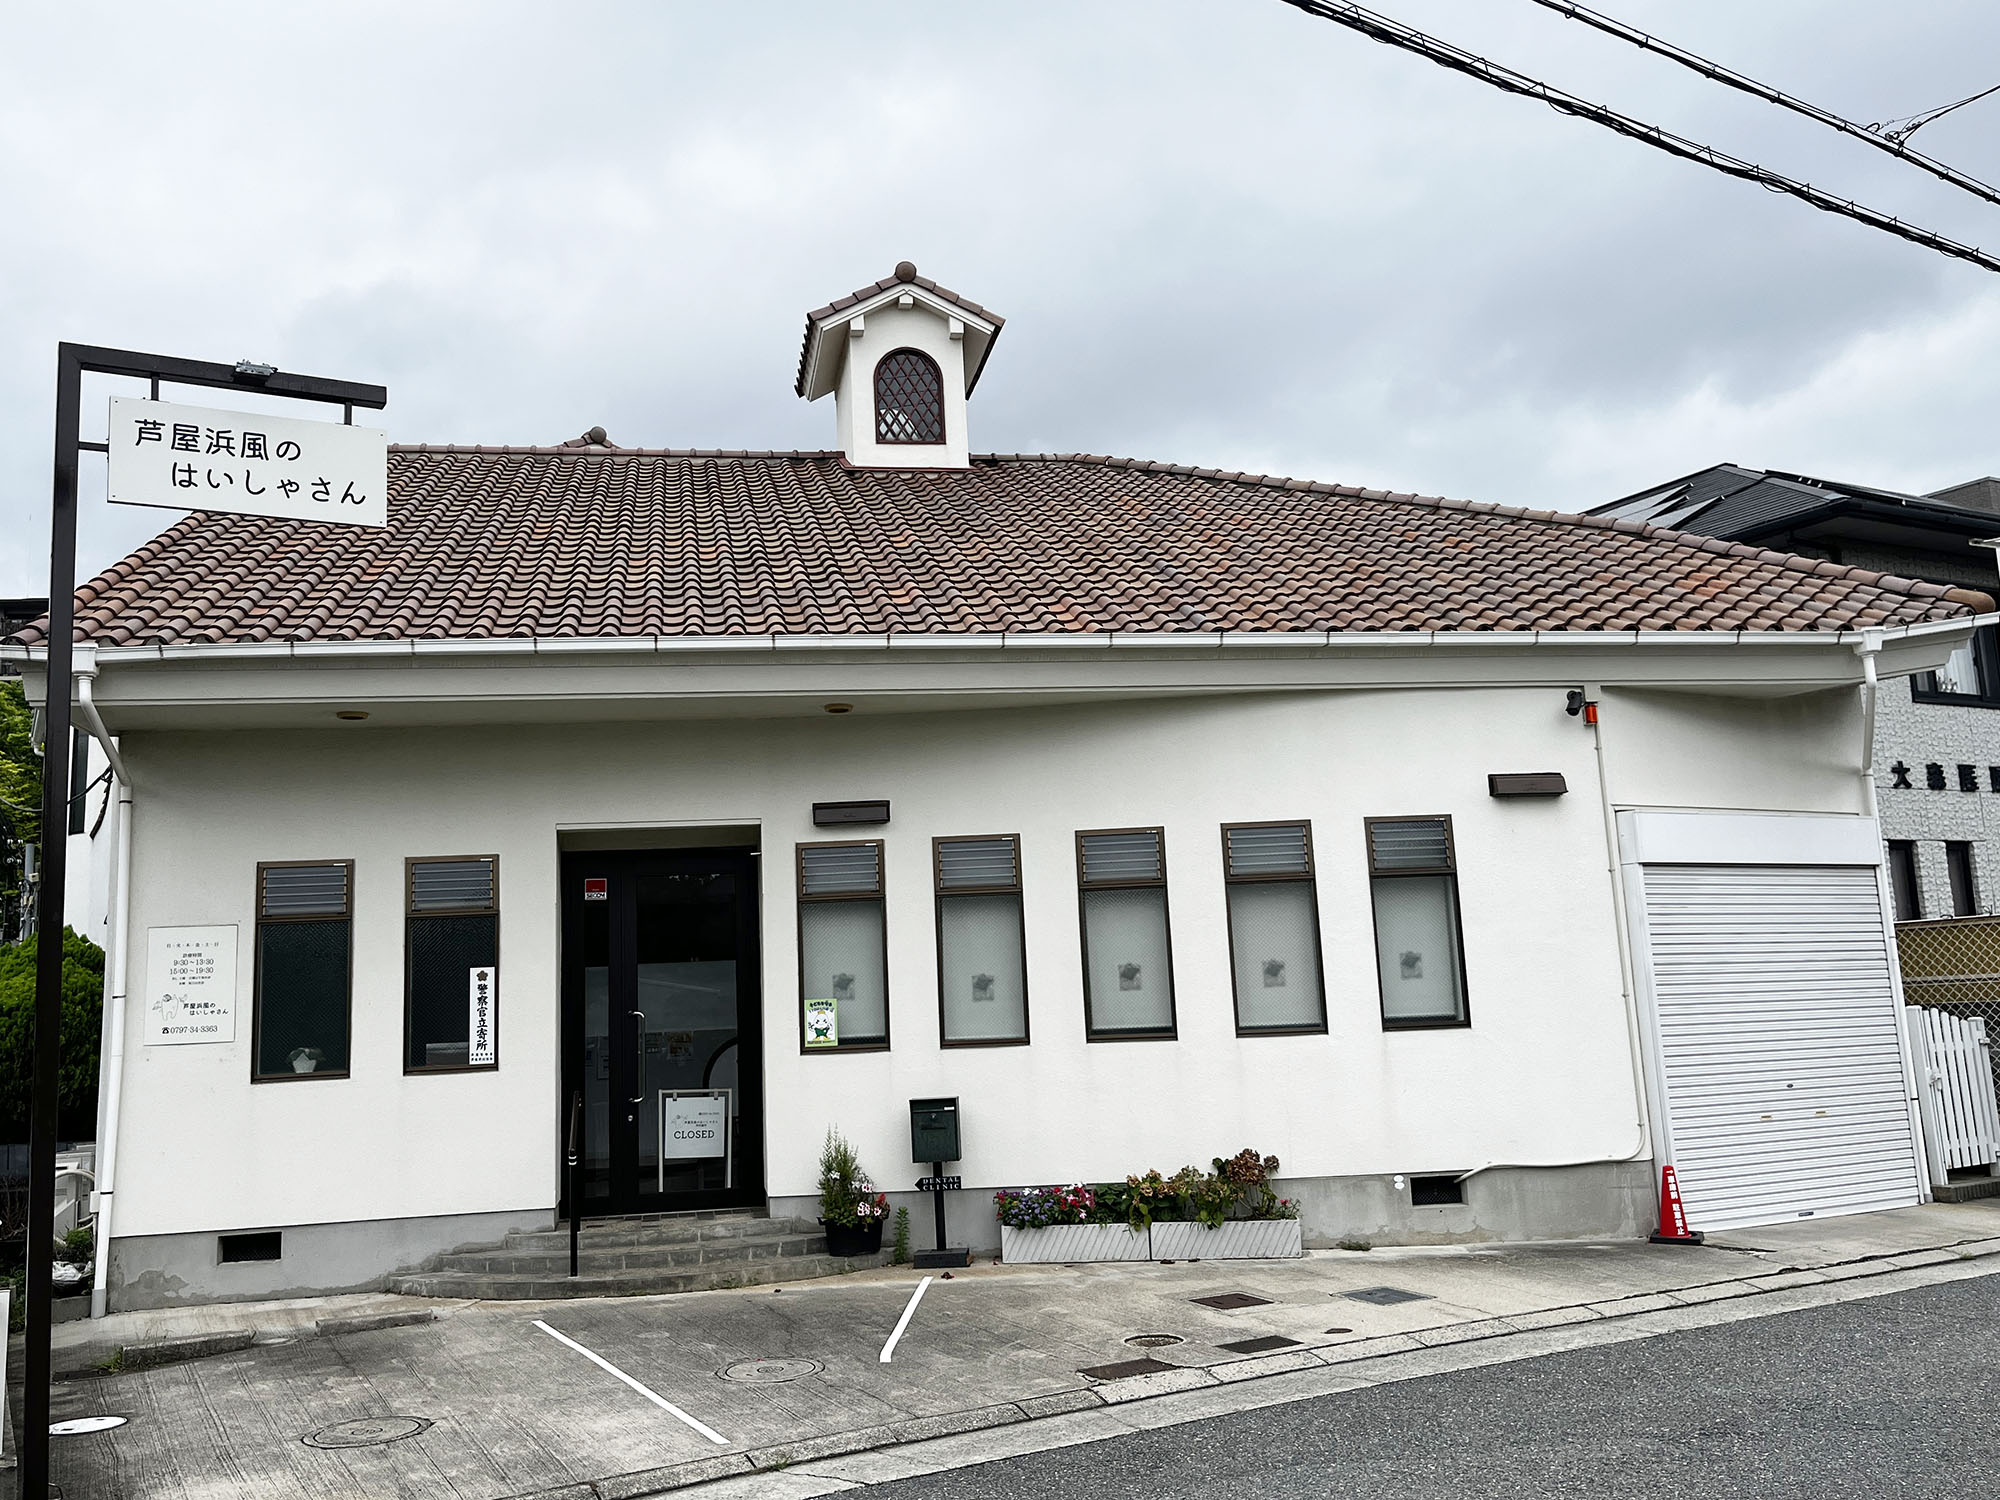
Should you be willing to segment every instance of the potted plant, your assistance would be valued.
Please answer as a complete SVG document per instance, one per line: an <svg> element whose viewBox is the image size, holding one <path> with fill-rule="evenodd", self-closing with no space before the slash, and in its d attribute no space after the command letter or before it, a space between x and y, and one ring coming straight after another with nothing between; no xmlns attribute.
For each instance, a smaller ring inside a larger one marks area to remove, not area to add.
<svg viewBox="0 0 2000 1500"><path fill-rule="evenodd" d="M1125 1184L1093 1186L1073 1184L1066 1186L1022 1189L995 1193L995 1207L1001 1228L1002 1260L1009 1263L1069 1263L1093 1261L1142 1261L1150 1258L1149 1237L1142 1213L1135 1213L1135 1199Z"/></svg>
<svg viewBox="0 0 2000 1500"><path fill-rule="evenodd" d="M1230 1159L1214 1158L1212 1173L1204 1174L1189 1166L1172 1180L1178 1188L1176 1222L1155 1224L1152 1237L1152 1255L1158 1259L1292 1258L1304 1254L1296 1204L1278 1197L1270 1183L1280 1166L1279 1159L1246 1148Z"/></svg>
<svg viewBox="0 0 2000 1500"><path fill-rule="evenodd" d="M879 1253L888 1203L863 1171L854 1148L835 1129L829 1129L822 1150L819 1169L820 1223L825 1233L828 1254L845 1259Z"/></svg>

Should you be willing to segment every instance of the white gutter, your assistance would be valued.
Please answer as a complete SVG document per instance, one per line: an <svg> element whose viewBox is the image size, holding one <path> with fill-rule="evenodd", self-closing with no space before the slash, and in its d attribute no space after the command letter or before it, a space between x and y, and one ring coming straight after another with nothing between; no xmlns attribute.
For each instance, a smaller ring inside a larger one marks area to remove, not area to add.
<svg viewBox="0 0 2000 1500"><path fill-rule="evenodd" d="M133 790L120 772L113 875L113 898L106 959L106 1045L99 1078L102 1106L95 1195L96 1225L91 1317L99 1318L107 1312L107 1271L112 1242L113 1211L118 1155L127 1008L129 1001L129 949Z"/></svg>
<svg viewBox="0 0 2000 1500"><path fill-rule="evenodd" d="M771 634L736 636L531 637L189 644L96 647L94 657L107 665L161 661L424 659L447 657L605 656L822 652L1013 650L1062 652L1265 649L1350 650L1501 649L1524 646L1594 650L1617 646L1695 648L1756 647L1853 649L1864 635L1886 643L2000 623L2000 613L1857 631L1639 631L1165 632L897 634ZM0 646L0 659L42 662L44 647Z"/></svg>
<svg viewBox="0 0 2000 1500"><path fill-rule="evenodd" d="M86 728L102 749L120 785L129 789L130 782L120 754L93 700L93 683L97 674L96 653L86 648L79 648L72 668L76 694L75 706Z"/></svg>

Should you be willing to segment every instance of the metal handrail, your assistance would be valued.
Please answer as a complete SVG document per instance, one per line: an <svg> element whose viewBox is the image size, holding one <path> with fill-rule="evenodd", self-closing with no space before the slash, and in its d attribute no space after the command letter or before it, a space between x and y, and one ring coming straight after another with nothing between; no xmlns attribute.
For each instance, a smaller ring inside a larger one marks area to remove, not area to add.
<svg viewBox="0 0 2000 1500"><path fill-rule="evenodd" d="M579 1246L581 1213L580 1144L583 1101L580 1089L574 1093L570 1116L566 1157L568 1173L568 1199L570 1239L569 1250L569 1276L574 1279L579 1273Z"/></svg>

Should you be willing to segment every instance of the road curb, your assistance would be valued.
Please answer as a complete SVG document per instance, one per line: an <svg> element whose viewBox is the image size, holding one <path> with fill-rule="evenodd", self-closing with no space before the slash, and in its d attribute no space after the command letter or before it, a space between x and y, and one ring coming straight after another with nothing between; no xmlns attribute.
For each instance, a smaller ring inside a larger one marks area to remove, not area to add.
<svg viewBox="0 0 2000 1500"><path fill-rule="evenodd" d="M1398 1355L1574 1325L1594 1324L1721 1301L1775 1295L1794 1289L2000 1257L2000 1239L1984 1239L1933 1250L1882 1253L1816 1267L1784 1266L1755 1275L1512 1316L1476 1320L1413 1333L1372 1337L1159 1372L960 1412L911 1419L571 1485L516 1494L505 1500L645 1500L716 1480L779 1471L811 1463L1085 1411L1148 1401L1196 1390L1221 1389L1316 1368L1342 1368Z"/></svg>

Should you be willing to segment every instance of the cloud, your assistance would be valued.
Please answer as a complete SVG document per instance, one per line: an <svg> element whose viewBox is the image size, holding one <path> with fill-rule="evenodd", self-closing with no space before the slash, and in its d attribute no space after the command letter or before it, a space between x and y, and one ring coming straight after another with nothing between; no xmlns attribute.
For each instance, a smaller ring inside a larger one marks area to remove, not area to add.
<svg viewBox="0 0 2000 1500"><path fill-rule="evenodd" d="M397 440L550 442L602 422L620 442L688 446L826 446L834 417L790 394L803 311L911 259L1010 320L972 408L975 448L1110 451L1541 505L1584 506L1723 458L1925 489L2000 467L1989 438L1994 277L1681 163L1269 3L1135 0L908 6L396 5L277 7L246 3L13 7L0 22L0 453L0 594L42 591L54 343L67 338L386 382ZM1398 17L1653 120L1976 243L1992 211L1894 163L1538 10L1477 0L1383 0ZM1627 0L1621 17L1861 117L1907 113L1988 84L2000 16L1966 0L1892 10L1864 3ZM1989 176L1999 99L1941 122L1922 144ZM85 504L84 564L100 568L170 518Z"/></svg>

